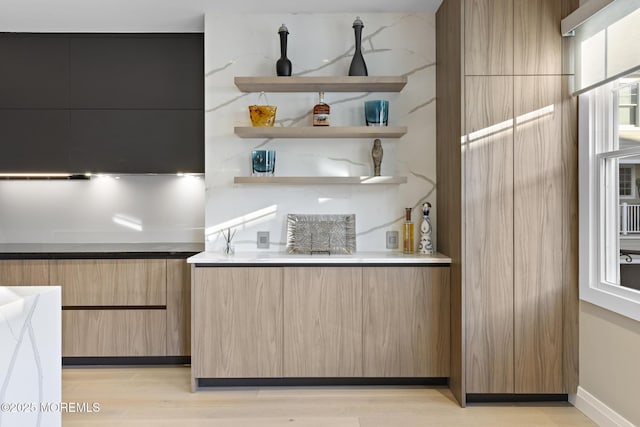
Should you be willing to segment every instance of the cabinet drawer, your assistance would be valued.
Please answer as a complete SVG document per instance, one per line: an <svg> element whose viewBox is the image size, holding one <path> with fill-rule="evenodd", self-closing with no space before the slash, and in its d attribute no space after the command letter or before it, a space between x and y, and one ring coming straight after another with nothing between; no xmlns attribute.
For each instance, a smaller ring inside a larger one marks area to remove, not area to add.
<svg viewBox="0 0 640 427"><path fill-rule="evenodd" d="M125 310L62 310L62 357L72 357L161 356L166 355L166 311L161 309L137 310L123 309Z"/></svg>
<svg viewBox="0 0 640 427"><path fill-rule="evenodd" d="M149 305L162 306L166 305L166 260L148 260L63 260L51 261L50 267L51 273L51 284L62 285L62 306L144 306Z"/></svg>

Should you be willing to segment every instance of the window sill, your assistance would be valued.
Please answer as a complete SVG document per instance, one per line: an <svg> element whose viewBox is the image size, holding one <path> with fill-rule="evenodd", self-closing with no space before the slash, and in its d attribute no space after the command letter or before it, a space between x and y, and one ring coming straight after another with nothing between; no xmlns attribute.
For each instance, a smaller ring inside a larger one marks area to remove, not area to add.
<svg viewBox="0 0 640 427"><path fill-rule="evenodd" d="M612 293L600 288L590 286L585 289L581 289L580 299L623 316L639 321L640 321L640 303L631 299L626 298L618 293ZM622 291L633 292L621 287L619 290Z"/></svg>

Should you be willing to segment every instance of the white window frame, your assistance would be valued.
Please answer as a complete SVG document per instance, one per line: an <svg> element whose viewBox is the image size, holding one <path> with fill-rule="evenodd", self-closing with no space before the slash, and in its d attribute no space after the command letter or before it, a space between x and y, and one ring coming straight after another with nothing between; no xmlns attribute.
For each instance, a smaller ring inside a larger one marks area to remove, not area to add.
<svg viewBox="0 0 640 427"><path fill-rule="evenodd" d="M579 197L580 271L579 275L580 289L580 299L636 320L640 322L640 292L613 283L604 277L606 271L612 271L613 263L619 263L619 243L618 205L605 204L603 188L606 181L604 164L606 159L620 155L635 153L638 149L628 149L598 155L596 149L608 138L617 137L617 104L610 96L614 83L610 83L579 96ZM615 233L605 233L605 217L616 218ZM617 169L616 178L608 177L610 183L612 178L617 183ZM619 194L616 187L615 195Z"/></svg>

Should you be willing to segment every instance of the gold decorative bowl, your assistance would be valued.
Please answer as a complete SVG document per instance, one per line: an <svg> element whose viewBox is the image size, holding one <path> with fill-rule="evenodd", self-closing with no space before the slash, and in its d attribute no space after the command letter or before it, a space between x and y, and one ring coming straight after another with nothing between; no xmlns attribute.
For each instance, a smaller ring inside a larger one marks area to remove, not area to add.
<svg viewBox="0 0 640 427"><path fill-rule="evenodd" d="M265 105L249 105L249 112L252 126L257 127L273 127L275 121L276 111L277 106Z"/></svg>

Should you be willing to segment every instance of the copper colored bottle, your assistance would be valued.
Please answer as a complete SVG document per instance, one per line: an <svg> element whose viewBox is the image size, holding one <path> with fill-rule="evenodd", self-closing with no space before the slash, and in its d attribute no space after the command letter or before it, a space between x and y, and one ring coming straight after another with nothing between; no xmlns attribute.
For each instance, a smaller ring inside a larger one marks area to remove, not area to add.
<svg viewBox="0 0 640 427"><path fill-rule="evenodd" d="M324 92L319 92L319 103L313 107L313 126L330 126L330 106L324 102Z"/></svg>

